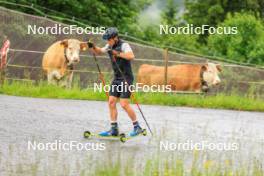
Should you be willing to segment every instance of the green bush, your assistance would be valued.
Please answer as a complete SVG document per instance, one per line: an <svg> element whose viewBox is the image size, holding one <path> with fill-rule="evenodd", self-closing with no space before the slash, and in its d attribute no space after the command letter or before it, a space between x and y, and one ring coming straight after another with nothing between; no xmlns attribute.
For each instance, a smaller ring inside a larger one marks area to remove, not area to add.
<svg viewBox="0 0 264 176"><path fill-rule="evenodd" d="M263 55L264 57L264 27L261 21L254 16L249 14L236 13L235 15L228 15L226 20L217 26L237 26L238 34L226 35L210 35L208 39L208 46L213 54L219 56L223 56L231 60L240 62L244 62L254 64L263 64L264 60Z"/></svg>

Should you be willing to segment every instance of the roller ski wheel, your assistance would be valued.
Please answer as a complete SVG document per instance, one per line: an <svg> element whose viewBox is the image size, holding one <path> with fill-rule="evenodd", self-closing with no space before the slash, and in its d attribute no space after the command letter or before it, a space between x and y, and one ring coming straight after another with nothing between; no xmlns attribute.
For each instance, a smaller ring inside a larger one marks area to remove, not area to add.
<svg viewBox="0 0 264 176"><path fill-rule="evenodd" d="M89 131L85 131L84 134L84 138L90 138L91 136L91 132Z"/></svg>
<svg viewBox="0 0 264 176"><path fill-rule="evenodd" d="M145 136L147 135L147 130L145 129L142 130L142 135Z"/></svg>
<svg viewBox="0 0 264 176"><path fill-rule="evenodd" d="M124 133L120 134L120 140L123 144L124 143L128 140L127 139Z"/></svg>

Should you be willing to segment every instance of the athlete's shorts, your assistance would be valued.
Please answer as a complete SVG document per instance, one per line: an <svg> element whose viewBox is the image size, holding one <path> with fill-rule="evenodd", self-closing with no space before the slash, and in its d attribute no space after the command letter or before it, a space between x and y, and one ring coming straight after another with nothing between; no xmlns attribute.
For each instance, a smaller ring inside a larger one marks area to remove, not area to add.
<svg viewBox="0 0 264 176"><path fill-rule="evenodd" d="M112 81L110 88L110 93L109 91L110 96L113 96L119 98L130 98L131 94L131 92L129 90L128 86L132 85L133 84L133 80L130 79L126 80L128 84L129 85L125 84L125 83L124 79L116 78Z"/></svg>

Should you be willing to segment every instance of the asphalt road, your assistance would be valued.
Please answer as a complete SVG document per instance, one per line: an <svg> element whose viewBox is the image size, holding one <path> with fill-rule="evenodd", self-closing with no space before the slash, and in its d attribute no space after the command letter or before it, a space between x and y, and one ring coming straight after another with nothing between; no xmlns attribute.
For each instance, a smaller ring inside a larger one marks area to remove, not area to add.
<svg viewBox="0 0 264 176"><path fill-rule="evenodd" d="M264 163L264 113L222 110L176 107L142 105L142 109L154 132L154 136L138 137L130 140L123 144L118 141L111 141L92 139L84 139L82 135L85 130L89 130L95 132L99 132L109 128L108 111L107 102L93 101L67 100L50 99L30 98L0 95L0 175L14 172L19 169L23 170L37 163L38 171L44 173L50 173L55 162L64 167L58 167L59 172L78 173L85 162L91 172L97 163L113 161L119 157L123 160L130 158L137 158L138 167L143 167L141 161L153 155L160 149L165 155L169 152L179 155L189 156L194 151L188 148L175 150L173 147L168 151L161 147L161 143L164 144L193 143L201 143L205 141L216 145L221 144L230 145L235 143L236 149L218 150L211 150L208 148L204 150L209 158L221 158L230 157L236 161L241 162L250 162L256 159ZM29 142L33 143L34 141L38 143L51 143L57 141L64 143L71 141L78 142L84 144L88 143L97 146L94 150L84 150L78 151L75 149L69 151L59 150L33 150L28 148ZM127 133L132 129L132 125L124 111L118 105L119 113L119 123L121 131ZM135 105L133 105L136 111L141 124L146 127ZM98 146L104 143L104 150L99 150ZM190 162L191 159L187 159L186 163Z"/></svg>

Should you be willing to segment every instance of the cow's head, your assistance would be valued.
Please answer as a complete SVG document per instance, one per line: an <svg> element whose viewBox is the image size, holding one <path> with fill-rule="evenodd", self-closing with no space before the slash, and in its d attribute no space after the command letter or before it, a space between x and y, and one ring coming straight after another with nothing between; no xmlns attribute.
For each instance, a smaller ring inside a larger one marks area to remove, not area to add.
<svg viewBox="0 0 264 176"><path fill-rule="evenodd" d="M221 81L219 77L219 73L221 72L221 66L218 64L210 63L206 63L206 64L202 66L203 74L203 79L207 84L209 86L218 85Z"/></svg>
<svg viewBox="0 0 264 176"><path fill-rule="evenodd" d="M80 57L79 56L80 50L83 51L85 51L88 47L86 43L84 42L80 42L79 40L73 39L66 39L60 42L62 43L60 43L65 49L65 55L69 66L70 65L75 64L79 62L80 61Z"/></svg>

